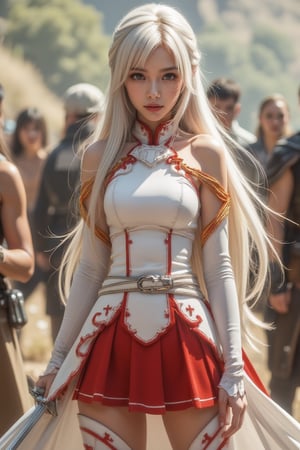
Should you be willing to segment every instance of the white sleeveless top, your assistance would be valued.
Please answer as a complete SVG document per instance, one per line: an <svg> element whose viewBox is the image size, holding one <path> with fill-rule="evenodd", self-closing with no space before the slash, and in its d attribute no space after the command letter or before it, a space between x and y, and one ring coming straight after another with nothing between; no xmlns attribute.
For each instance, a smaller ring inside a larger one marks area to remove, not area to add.
<svg viewBox="0 0 300 450"><path fill-rule="evenodd" d="M142 124L137 121L134 132L138 143L125 158L123 165L114 172L105 192L104 207L109 228L112 247L112 264L109 275L136 276L144 274L179 274L191 273L191 261L192 244L197 226L199 211L199 198L197 190L190 177L181 169L177 168L176 161L177 155L170 145L173 131L172 123L163 124L157 131L153 141L148 129Z"/></svg>
<svg viewBox="0 0 300 450"><path fill-rule="evenodd" d="M118 277L150 275L192 275L191 255L193 242L196 233L200 207L198 190L191 176L181 168L176 151L171 146L174 131L172 122L160 124L153 138L148 128L138 121L133 132L138 143L112 171L108 181L104 197L104 207L112 246L110 267L108 276ZM171 325L168 295L166 293L146 294L139 292L129 292L126 298L126 314L124 320L128 330L136 339L145 344L149 344L159 338ZM201 296L194 298L174 295L174 297L184 317L192 323L196 323L212 342L216 341L210 315ZM99 317L103 324L111 321L124 300L124 293L106 294L98 299L98 309L103 304ZM105 280L103 285L109 284L110 280Z"/></svg>

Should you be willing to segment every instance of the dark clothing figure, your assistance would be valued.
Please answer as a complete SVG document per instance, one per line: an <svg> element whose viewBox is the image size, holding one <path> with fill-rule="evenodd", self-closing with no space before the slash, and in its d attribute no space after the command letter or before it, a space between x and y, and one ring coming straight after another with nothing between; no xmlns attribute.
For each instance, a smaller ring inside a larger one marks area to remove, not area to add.
<svg viewBox="0 0 300 450"><path fill-rule="evenodd" d="M47 275L46 292L46 313L51 317L52 333L53 340L55 339L63 316L64 307L60 298L58 287L58 269L66 246L60 244L63 236L75 226L78 219L77 206L77 190L79 186L80 166L80 159L77 153L78 149L81 144L93 131L90 123L84 124L83 121L78 121L67 128L66 135L59 144L50 154L46 162L43 172L39 195L37 201L34 213L34 224L37 231L36 248L36 252L44 252L49 259L50 265Z"/></svg>
<svg viewBox="0 0 300 450"><path fill-rule="evenodd" d="M248 148L255 157L264 168L266 167L269 161L271 154L266 151L265 146L263 141L259 138L256 142L250 144Z"/></svg>
<svg viewBox="0 0 300 450"><path fill-rule="evenodd" d="M264 168L260 161L252 151L251 144L247 143L244 139L238 139L238 136L232 133L231 135L239 144L244 150L239 147L234 148L233 151L237 163L243 174L251 184L253 188L260 197L265 198L266 194L266 178Z"/></svg>
<svg viewBox="0 0 300 450"><path fill-rule="evenodd" d="M265 202L267 202L269 192L269 188L268 181L266 173L266 168L270 160L271 154L266 151L264 143L259 137L257 141L252 143L247 146L247 149L252 155L256 160L257 164L252 171L250 175L252 177L251 181L255 183L255 188L261 199Z"/></svg>
<svg viewBox="0 0 300 450"><path fill-rule="evenodd" d="M287 269L285 275L286 279L284 285L278 288L286 290L289 282L291 287L291 303L287 314L280 314L268 306L266 312L266 320L274 323L276 328L268 333L269 345L269 367L272 375L270 383L271 397L290 413L297 388L300 384L300 224L300 132L287 139L281 140L276 147L267 167L267 173L270 189L275 181L279 179L286 169L290 169L293 176L293 189L286 217L295 223L285 221L284 235L283 262Z"/></svg>

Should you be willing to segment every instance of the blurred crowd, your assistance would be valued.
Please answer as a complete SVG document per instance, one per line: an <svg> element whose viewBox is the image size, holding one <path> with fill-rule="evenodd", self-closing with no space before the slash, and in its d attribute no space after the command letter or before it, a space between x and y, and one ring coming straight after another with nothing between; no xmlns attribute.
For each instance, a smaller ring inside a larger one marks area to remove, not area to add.
<svg viewBox="0 0 300 450"><path fill-rule="evenodd" d="M254 314L259 314L269 323L273 323L273 328L267 331L268 346L268 367L271 373L269 389L272 397L291 414L297 388L300 384L300 186L300 132L292 131L289 107L284 96L278 93L268 93L257 107L257 122L255 130L246 130L239 124L239 116L242 106L240 85L235 81L224 77L212 81L207 88L207 94L212 110L232 138L231 148L246 177L253 185L259 194L262 202L267 203L275 213L272 220L266 220L266 226L286 269L284 275L270 254L270 283L266 286L265 294L253 307ZM9 278L23 293L26 302L41 282L45 287L46 314L50 317L52 341L56 338L64 311L64 306L59 288L58 271L66 245L64 238L79 220L78 203L80 164L80 156L96 129L97 121L103 110L104 96L97 87L86 83L80 83L70 87L63 96L65 118L60 141L53 147L48 144L47 124L44 116L35 105L29 105L13 118L5 116L5 86L0 85L0 110L1 156L16 168L22 181L25 194L25 208L31 238L25 234L20 241L20 248L29 250L32 237L32 258L35 264L26 262L19 263L24 267L29 264L28 275L20 277L20 267L8 273L2 271L2 258L9 257L9 251L17 249L18 240L14 241L5 231L8 223L3 214L9 214L19 221L16 232L27 225L7 208L3 207L5 194L3 184L5 178L0 174L0 196L2 244L0 254L0 273ZM25 374L17 335L12 337L6 333L1 332L0 355L7 350L6 340L14 341L12 353L2 360L0 379L0 404L6 404L3 400L2 388L5 384L5 373L23 380L18 391L24 391ZM1 435L28 406L25 401L20 403L19 409L2 421L2 406L0 410L1 421L0 432ZM18 367L13 367L10 359L14 358L17 350L19 359ZM252 155L251 159L244 157L245 152ZM300 102L300 88L297 96Z"/></svg>

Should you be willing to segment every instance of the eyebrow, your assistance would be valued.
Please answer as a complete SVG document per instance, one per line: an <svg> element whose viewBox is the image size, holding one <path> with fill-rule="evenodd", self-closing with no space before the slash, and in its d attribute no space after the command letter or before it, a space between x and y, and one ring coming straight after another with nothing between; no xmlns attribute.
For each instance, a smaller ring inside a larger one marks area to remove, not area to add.
<svg viewBox="0 0 300 450"><path fill-rule="evenodd" d="M170 67L165 68L161 69L160 68L160 72L163 72L177 70L178 72L178 67L176 66L172 66ZM134 71L146 72L146 70L142 68L136 67L134 67L129 70Z"/></svg>

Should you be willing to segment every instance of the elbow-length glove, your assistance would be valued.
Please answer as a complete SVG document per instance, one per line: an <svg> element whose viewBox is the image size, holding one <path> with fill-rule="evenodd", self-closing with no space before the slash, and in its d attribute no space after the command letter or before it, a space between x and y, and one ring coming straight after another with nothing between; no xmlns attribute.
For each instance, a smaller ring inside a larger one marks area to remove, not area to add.
<svg viewBox="0 0 300 450"><path fill-rule="evenodd" d="M209 237L203 247L203 260L204 274L209 300L223 351L223 356L225 364L224 374L221 379L219 386L225 390L229 396L243 395L244 391L242 350L241 341L241 330L239 308L236 287L229 253L228 242L228 221L226 218Z"/></svg>
<svg viewBox="0 0 300 450"><path fill-rule="evenodd" d="M79 333L92 307L97 299L98 293L108 269L110 257L110 248L95 236L92 240L90 233L92 232L86 224L84 226L82 248L80 259L74 274L70 291L64 314L63 320L57 337L54 346L51 358L44 373L44 375L56 372L61 365Z"/></svg>

